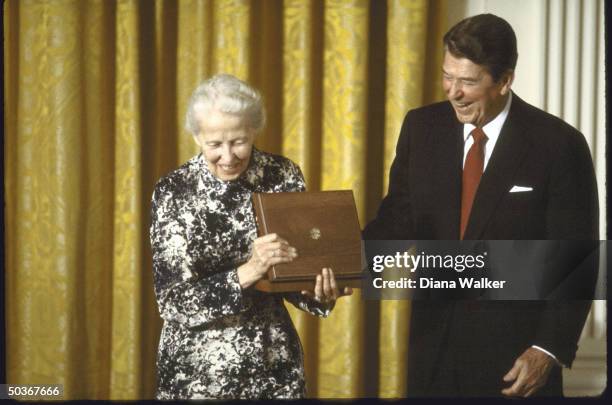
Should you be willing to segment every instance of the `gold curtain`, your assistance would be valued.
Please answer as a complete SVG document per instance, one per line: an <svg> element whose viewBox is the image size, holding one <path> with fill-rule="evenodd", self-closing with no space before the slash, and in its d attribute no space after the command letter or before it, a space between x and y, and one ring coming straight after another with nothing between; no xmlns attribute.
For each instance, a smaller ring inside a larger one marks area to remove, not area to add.
<svg viewBox="0 0 612 405"><path fill-rule="evenodd" d="M194 143L183 129L185 107L191 91L204 78L224 71L245 79L262 91L268 113L268 125L257 141L258 148L290 157L302 167L310 190L354 189L362 226L372 218L388 184L387 177L402 119L407 110L442 98L439 79L445 0L287 0L283 1L211 0L8 0L4 2L5 112L5 276L7 379L10 384L64 384L65 399L152 399L155 387L155 357L161 324L154 298L148 233L150 198L155 180L198 152ZM406 394L406 363L410 306L406 301L364 301L358 292L340 300L329 319L320 320L289 308L304 347L309 396L323 398L400 397Z"/></svg>

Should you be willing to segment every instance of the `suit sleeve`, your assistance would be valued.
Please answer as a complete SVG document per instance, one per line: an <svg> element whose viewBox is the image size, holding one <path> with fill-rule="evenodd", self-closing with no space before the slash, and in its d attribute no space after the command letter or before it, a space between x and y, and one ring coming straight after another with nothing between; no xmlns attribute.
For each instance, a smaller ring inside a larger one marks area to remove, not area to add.
<svg viewBox="0 0 612 405"><path fill-rule="evenodd" d="M303 295L299 292L294 292L292 293L288 293L284 295L284 298L297 308L301 310L309 313L312 315L325 318L330 314L334 306L320 303L308 297Z"/></svg>
<svg viewBox="0 0 612 405"><path fill-rule="evenodd" d="M549 187L549 201L546 211L547 239L562 241L575 251L575 256L581 256L592 262L581 266L577 266L570 270L580 274L573 274L572 288L574 292L581 291L593 292L596 283L598 258L597 252L598 236L598 207L597 188L593 166L588 147L582 134L576 133L564 147L560 149L559 157L551 172ZM561 363L570 367L575 357L578 341L591 305L591 300L566 298L572 293L564 293L565 298L553 299L546 302L546 308L543 312L538 333L534 344L541 347L554 354ZM588 294L579 293L573 296L588 296Z"/></svg>
<svg viewBox="0 0 612 405"><path fill-rule="evenodd" d="M413 228L413 221L411 215L411 191L409 185L410 135L415 129L413 113L409 112L404 119L396 148L396 155L391 167L388 192L381 204L376 216L363 230L363 240L397 240L410 239L410 232Z"/></svg>

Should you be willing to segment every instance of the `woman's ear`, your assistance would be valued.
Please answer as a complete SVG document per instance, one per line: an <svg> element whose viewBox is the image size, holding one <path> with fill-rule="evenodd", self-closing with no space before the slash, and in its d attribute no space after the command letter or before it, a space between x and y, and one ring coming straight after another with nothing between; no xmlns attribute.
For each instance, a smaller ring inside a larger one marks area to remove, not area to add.
<svg viewBox="0 0 612 405"><path fill-rule="evenodd" d="M193 136L192 134L194 142L201 148L203 147L201 146L203 146L198 133L197 135L194 134Z"/></svg>

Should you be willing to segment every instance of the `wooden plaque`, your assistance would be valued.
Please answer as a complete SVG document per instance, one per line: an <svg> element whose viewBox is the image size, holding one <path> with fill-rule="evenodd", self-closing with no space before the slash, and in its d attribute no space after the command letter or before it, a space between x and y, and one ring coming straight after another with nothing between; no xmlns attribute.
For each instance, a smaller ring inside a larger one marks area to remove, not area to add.
<svg viewBox="0 0 612 405"><path fill-rule="evenodd" d="M361 233L352 191L342 191L263 193L253 193L253 201L257 222L259 237L273 232L287 240L289 244L297 249L298 257L292 262L279 264L270 268L266 277L256 284L256 289L268 292L282 292L314 289L316 275L325 267L332 267L339 289L349 286L361 288L362 263L361 248Z"/></svg>

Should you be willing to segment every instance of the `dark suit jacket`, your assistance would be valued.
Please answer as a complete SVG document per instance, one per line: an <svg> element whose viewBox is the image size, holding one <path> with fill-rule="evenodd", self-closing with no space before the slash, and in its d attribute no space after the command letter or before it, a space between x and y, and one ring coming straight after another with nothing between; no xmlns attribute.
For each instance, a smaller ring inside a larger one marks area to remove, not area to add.
<svg viewBox="0 0 612 405"><path fill-rule="evenodd" d="M464 240L594 240L598 238L598 207L595 176L588 147L582 134L561 120L524 102L514 94L509 113L478 189L465 234ZM458 378L469 395L498 395L503 385L501 379L521 353L532 345L538 345L555 354L562 363L569 366L574 359L578 341L591 301L476 301L421 301L413 301L409 354L409 395L429 394L428 387L440 367L457 367ZM391 170L389 190L379 209L377 216L364 230L364 239L455 240L459 238L463 147L463 126L457 119L450 103L442 102L410 111L405 117ZM549 380L550 393L561 394L561 372L555 369ZM508 193L514 185L533 187L532 192Z"/></svg>

